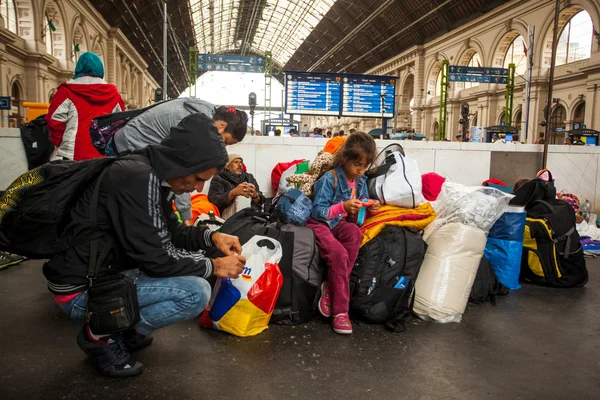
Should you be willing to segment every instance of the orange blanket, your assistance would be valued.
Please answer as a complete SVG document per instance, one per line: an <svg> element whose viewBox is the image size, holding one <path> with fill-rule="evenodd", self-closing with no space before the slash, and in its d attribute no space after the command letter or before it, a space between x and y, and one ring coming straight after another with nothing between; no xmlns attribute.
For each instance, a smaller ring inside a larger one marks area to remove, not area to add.
<svg viewBox="0 0 600 400"><path fill-rule="evenodd" d="M360 229L363 234L363 240L361 246L365 244L374 238L382 231L385 226L399 226L421 230L431 223L436 217L435 212L431 204L427 202L414 209L407 209L399 207L386 205L382 206L379 211L375 214L368 216L363 225Z"/></svg>

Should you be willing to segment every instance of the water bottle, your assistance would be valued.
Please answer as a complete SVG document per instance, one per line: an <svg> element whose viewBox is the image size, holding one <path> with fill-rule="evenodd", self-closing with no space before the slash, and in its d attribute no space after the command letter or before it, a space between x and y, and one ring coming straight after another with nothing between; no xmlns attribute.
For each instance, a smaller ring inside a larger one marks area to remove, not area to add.
<svg viewBox="0 0 600 400"><path fill-rule="evenodd" d="M589 223L591 211L592 211L592 206L589 200L586 199L584 204L580 209L581 215L587 223Z"/></svg>

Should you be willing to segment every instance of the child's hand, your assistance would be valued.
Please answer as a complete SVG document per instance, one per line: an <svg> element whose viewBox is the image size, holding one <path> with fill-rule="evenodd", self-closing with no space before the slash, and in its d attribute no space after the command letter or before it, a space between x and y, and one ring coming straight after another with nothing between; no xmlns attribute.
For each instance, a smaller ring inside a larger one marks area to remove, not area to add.
<svg viewBox="0 0 600 400"><path fill-rule="evenodd" d="M363 205L361 201L357 199L353 199L346 201L343 203L345 211L349 214L355 214L359 212L362 209Z"/></svg>
<svg viewBox="0 0 600 400"><path fill-rule="evenodd" d="M378 212L380 208L380 202L377 200L372 200L373 202L373 204L369 207L369 211L372 212Z"/></svg>

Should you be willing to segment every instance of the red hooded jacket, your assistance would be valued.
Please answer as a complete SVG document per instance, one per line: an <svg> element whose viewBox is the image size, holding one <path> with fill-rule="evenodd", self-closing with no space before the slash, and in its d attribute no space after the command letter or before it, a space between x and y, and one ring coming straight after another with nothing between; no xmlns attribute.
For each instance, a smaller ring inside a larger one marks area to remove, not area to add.
<svg viewBox="0 0 600 400"><path fill-rule="evenodd" d="M51 102L46 119L50 132L51 141L57 147L57 157L75 160L82 160L103 157L93 146L89 132L90 123L93 118L110 113L124 111L124 103L115 85L107 84L103 79L89 76L83 76L60 85L57 92Z"/></svg>

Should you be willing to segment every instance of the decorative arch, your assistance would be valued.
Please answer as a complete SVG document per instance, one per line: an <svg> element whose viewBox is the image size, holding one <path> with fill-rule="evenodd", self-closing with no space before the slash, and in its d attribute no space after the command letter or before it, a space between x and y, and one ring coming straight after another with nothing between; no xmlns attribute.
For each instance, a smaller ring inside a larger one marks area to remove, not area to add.
<svg viewBox="0 0 600 400"><path fill-rule="evenodd" d="M486 57L486 53L481 43L476 39L469 39L465 40L463 44L457 53L456 61L457 61L455 65L466 65L473 55L474 53L478 53L483 63L487 62Z"/></svg>
<svg viewBox="0 0 600 400"><path fill-rule="evenodd" d="M475 55L479 56L481 67L485 66L482 64L484 59L483 54L476 49L471 47L465 50L457 60L458 61L456 65L465 66L469 65L469 64ZM465 82L455 82L455 90L460 91L464 89L468 89L474 87L479 86L479 83Z"/></svg>
<svg viewBox="0 0 600 400"><path fill-rule="evenodd" d="M448 59L445 55L440 53L439 56L441 58L436 58L432 63L428 70L428 73L424 76L426 76L427 98L431 98L435 97L439 89L437 86L438 82L438 77L441 70L442 61Z"/></svg>
<svg viewBox="0 0 600 400"><path fill-rule="evenodd" d="M573 112L572 110L571 118L570 118L573 122L574 123L583 123L585 118L586 105L586 101L585 100L581 100L572 107Z"/></svg>
<svg viewBox="0 0 600 400"><path fill-rule="evenodd" d="M25 86L23 82L20 74L16 74L10 81L8 88L8 92L11 98L11 110L9 116L9 127L18 127L22 122L22 103L24 99L25 93Z"/></svg>
<svg viewBox="0 0 600 400"><path fill-rule="evenodd" d="M130 98L134 105L138 107L139 107L138 90L138 80L137 75L134 70L133 72L132 70L131 77L132 75L131 82L131 94Z"/></svg>
<svg viewBox="0 0 600 400"><path fill-rule="evenodd" d="M499 112L497 119L497 124L495 125L502 125L503 122L505 118L505 111L503 110Z"/></svg>
<svg viewBox="0 0 600 400"><path fill-rule="evenodd" d="M536 63L543 68L550 68L551 62L554 19L554 11L552 11L546 18L541 31L542 35L538 35L544 40L537 40L538 44L536 47ZM559 25L558 30L560 34L573 16L581 11L588 11L595 30L598 26L598 10L596 6L584 0L580 0L577 2L572 2L569 6L562 9L559 16ZM582 5L587 2L586 6Z"/></svg>
<svg viewBox="0 0 600 400"><path fill-rule="evenodd" d="M503 67L504 59L507 50L511 43L519 36L527 37L527 25L521 21L517 20L514 20L507 24L501 33L496 36L493 43L491 55L491 60L486 61L493 67Z"/></svg>
<svg viewBox="0 0 600 400"><path fill-rule="evenodd" d="M106 70L106 48L101 36L98 34L93 38L90 49L88 50L93 52L100 57L104 65L104 66ZM117 64L117 68L118 70L118 65L120 65L120 63Z"/></svg>
<svg viewBox="0 0 600 400"><path fill-rule="evenodd" d="M438 140L439 127L439 123L436 118L432 123L431 130L431 134L430 139L431 141L435 141Z"/></svg>
<svg viewBox="0 0 600 400"><path fill-rule="evenodd" d="M523 111L521 106L517 107L513 110L513 115L512 126L516 127L520 129L523 117Z"/></svg>
<svg viewBox="0 0 600 400"><path fill-rule="evenodd" d="M47 0L42 13L44 32L49 29L52 40L52 56L60 60L65 60L70 59L70 48L67 44L67 38L70 37L67 29L64 10L63 10L61 5L53 0ZM53 32L48 21L49 19L55 28ZM42 40L47 41L45 33Z"/></svg>
<svg viewBox="0 0 600 400"><path fill-rule="evenodd" d="M35 3L31 0L15 0L15 4L17 15L17 27L19 36L26 40L35 40L36 28L34 28L40 25L36 23L36 16Z"/></svg>
<svg viewBox="0 0 600 400"><path fill-rule="evenodd" d="M73 61L77 61L78 57L89 49L88 42L88 37L87 30L84 24L85 18L78 14L73 20L71 27L72 37L71 41L68 43L71 47L71 58Z"/></svg>

